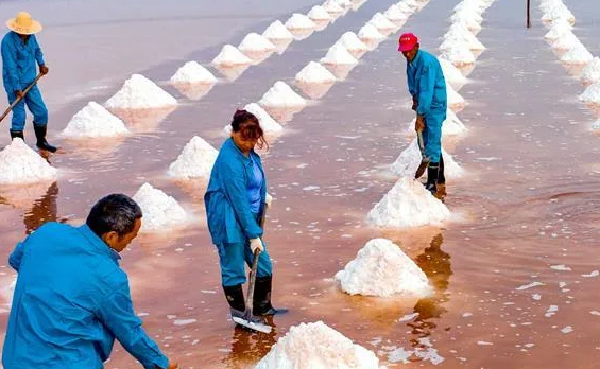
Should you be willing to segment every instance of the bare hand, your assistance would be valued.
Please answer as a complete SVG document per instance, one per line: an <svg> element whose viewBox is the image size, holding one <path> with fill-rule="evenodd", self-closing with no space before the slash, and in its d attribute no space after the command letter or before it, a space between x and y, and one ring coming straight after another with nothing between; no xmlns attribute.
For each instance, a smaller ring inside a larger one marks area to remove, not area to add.
<svg viewBox="0 0 600 369"><path fill-rule="evenodd" d="M17 97L18 98L22 99L24 96L23 91L21 90L16 90L15 93Z"/></svg>
<svg viewBox="0 0 600 369"><path fill-rule="evenodd" d="M415 111L416 111L417 107L417 102L416 97L413 96L413 100L412 98L413 102L412 107L411 109Z"/></svg>
<svg viewBox="0 0 600 369"><path fill-rule="evenodd" d="M415 129L416 131L423 130L425 127L425 121L423 116L417 116L415 123Z"/></svg>
<svg viewBox="0 0 600 369"><path fill-rule="evenodd" d="M48 74L49 70L49 69L46 65L42 65L40 66L39 67L40 72L43 76L44 75Z"/></svg>
<svg viewBox="0 0 600 369"><path fill-rule="evenodd" d="M168 368L166 369L178 369L178 364L176 363L171 363L170 361Z"/></svg>

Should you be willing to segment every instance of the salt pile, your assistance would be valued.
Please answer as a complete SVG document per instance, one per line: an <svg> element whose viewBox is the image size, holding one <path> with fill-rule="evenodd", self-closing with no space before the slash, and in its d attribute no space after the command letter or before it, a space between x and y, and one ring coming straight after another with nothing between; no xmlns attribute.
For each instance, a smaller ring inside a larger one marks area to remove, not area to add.
<svg viewBox="0 0 600 369"><path fill-rule="evenodd" d="M415 138L404 151L400 154L396 160L391 166L391 171L400 177L413 177L418 167L422 161L422 157L416 138ZM447 178L458 178L464 175L464 171L460 165L453 159L451 155L446 152L444 148L442 148L442 155L444 159L445 169L445 174Z"/></svg>
<svg viewBox="0 0 600 369"><path fill-rule="evenodd" d="M385 38L385 36L381 34L377 28L371 24L367 23L359 30L358 37L362 40L381 40Z"/></svg>
<svg viewBox="0 0 600 369"><path fill-rule="evenodd" d="M290 30L311 30L317 27L315 23L308 17L302 14L294 13L288 20L284 25Z"/></svg>
<svg viewBox="0 0 600 369"><path fill-rule="evenodd" d="M245 106L244 109L254 114L258 120L261 127L266 134L273 134L282 130L283 128L279 123L274 120L268 112L263 109L260 105L255 103L252 103Z"/></svg>
<svg viewBox="0 0 600 369"><path fill-rule="evenodd" d="M275 51L276 49L275 45L267 38L260 35L256 33L248 33L243 39L238 47L239 50L243 52L264 52Z"/></svg>
<svg viewBox="0 0 600 369"><path fill-rule="evenodd" d="M463 32L455 30L447 32L444 36L444 40L441 46L440 45L440 50L448 50L452 48L456 47L456 44L466 43L468 48L473 51L481 51L485 50L485 46L479 41L476 36L469 32Z"/></svg>
<svg viewBox="0 0 600 369"><path fill-rule="evenodd" d="M374 26L379 30L392 30L398 28L398 26L391 21L382 14L380 13L376 13L368 22L368 23L373 25Z"/></svg>
<svg viewBox="0 0 600 369"><path fill-rule="evenodd" d="M210 62L214 65L224 67L234 67L239 66L248 65L252 63L252 59L243 54L240 50L231 45L225 45L222 49L220 53Z"/></svg>
<svg viewBox="0 0 600 369"><path fill-rule="evenodd" d="M565 63L574 65L579 64L583 65L593 60L593 55L582 45L577 45L571 49L561 57L561 61Z"/></svg>
<svg viewBox="0 0 600 369"><path fill-rule="evenodd" d="M308 14L307 14L310 19L315 20L329 20L332 18L331 17L327 11L323 6L319 5L315 5L315 7L314 5Z"/></svg>
<svg viewBox="0 0 600 369"><path fill-rule="evenodd" d="M333 14L340 14L344 12L345 10L341 5L336 2L332 0L327 0L323 5L324 8L328 13Z"/></svg>
<svg viewBox="0 0 600 369"><path fill-rule="evenodd" d="M89 102L85 107L75 114L62 132L63 137L76 138L110 137L126 135L130 133L121 120L112 114L102 106L95 102Z"/></svg>
<svg viewBox="0 0 600 369"><path fill-rule="evenodd" d="M276 20L263 32L262 36L271 40L290 40L294 38L294 36L285 26L280 20Z"/></svg>
<svg viewBox="0 0 600 369"><path fill-rule="evenodd" d="M452 110L447 109L447 116L442 126L442 136L454 136L463 134L468 130L464 124Z"/></svg>
<svg viewBox="0 0 600 369"><path fill-rule="evenodd" d="M141 232L151 232L181 226L189 220L185 211L177 202L174 198L159 190L154 188L146 181L133 197L140 207L143 214Z"/></svg>
<svg viewBox="0 0 600 369"><path fill-rule="evenodd" d="M325 57L323 57L320 61L325 64L336 65L358 65L358 60L352 55L349 52L343 45L336 44L330 48L327 53Z"/></svg>
<svg viewBox="0 0 600 369"><path fill-rule="evenodd" d="M396 22L404 22L408 19L408 15L403 12L399 9L398 8L397 4L392 4L388 9L388 10L383 13L384 16L390 20Z"/></svg>
<svg viewBox="0 0 600 369"><path fill-rule="evenodd" d="M395 4L395 10L404 14L408 17L409 16L413 14L415 9L405 2L403 1L402 1Z"/></svg>
<svg viewBox="0 0 600 369"><path fill-rule="evenodd" d="M170 79L171 83L176 84L214 84L218 82L217 78L209 71L204 67L195 61L188 61L183 67L179 68L176 72Z"/></svg>
<svg viewBox="0 0 600 369"><path fill-rule="evenodd" d="M587 64L582 71L581 76L582 83L587 84L585 85L593 84L600 81L600 57L594 57L594 59L587 63Z"/></svg>
<svg viewBox="0 0 600 369"><path fill-rule="evenodd" d="M475 63L476 58L472 51L468 47L465 43L455 48L448 50L443 51L440 57L448 60L452 62L456 67L460 67L470 65Z"/></svg>
<svg viewBox="0 0 600 369"><path fill-rule="evenodd" d="M581 41L572 33L570 32L552 42L551 46L555 49L563 50L567 50L571 49L571 48L581 44Z"/></svg>
<svg viewBox="0 0 600 369"><path fill-rule="evenodd" d="M340 45L350 52L360 52L367 51L367 47L363 41L353 32L345 32L335 44Z"/></svg>
<svg viewBox="0 0 600 369"><path fill-rule="evenodd" d="M465 105L465 101L463 97L457 92L454 90L450 84L446 84L447 94L447 105L452 108L459 109Z"/></svg>
<svg viewBox="0 0 600 369"><path fill-rule="evenodd" d="M483 19L480 13L472 8L465 8L457 12L456 12L449 18L452 23L468 21L468 22L472 22L481 23Z"/></svg>
<svg viewBox="0 0 600 369"><path fill-rule="evenodd" d="M573 24L576 20L574 16L567 7L564 3L557 3L546 11L545 10L542 20L545 21L553 21L557 19L564 19Z"/></svg>
<svg viewBox="0 0 600 369"><path fill-rule="evenodd" d="M572 27L567 21L563 20L555 22L554 22L552 26L548 32L546 33L545 38L552 40L563 37L564 36L569 33L571 33Z"/></svg>
<svg viewBox="0 0 600 369"><path fill-rule="evenodd" d="M348 263L343 270L339 271L335 278L340 281L342 290L350 295L374 296L386 298L396 295L422 298L432 294L433 290L424 272L396 245L391 241L383 239L375 239L368 242L358 253L356 259Z"/></svg>
<svg viewBox="0 0 600 369"><path fill-rule="evenodd" d="M595 130L600 130L600 120L596 121L596 122L592 124L592 129Z"/></svg>
<svg viewBox="0 0 600 369"><path fill-rule="evenodd" d="M596 83L587 87L584 91L579 97L580 101L590 104L600 104L600 82L596 82Z"/></svg>
<svg viewBox="0 0 600 369"><path fill-rule="evenodd" d="M462 87L467 83L467 78L463 75L459 69L454 66L451 62L444 58L440 57L439 59L443 72L446 82L452 86L455 90L459 90Z"/></svg>
<svg viewBox="0 0 600 369"><path fill-rule="evenodd" d="M426 189L422 183L409 177L403 177L398 180L394 186L367 215L367 221L374 226L390 228L402 228L417 227L429 225L439 225L446 221L450 218L450 211L440 200L436 198Z"/></svg>
<svg viewBox="0 0 600 369"><path fill-rule="evenodd" d="M379 369L379 360L374 353L358 345L340 333L330 328L320 320L319 322L305 323L290 328L289 332L283 337L279 338L277 342L268 354L260 360L255 369Z"/></svg>
<svg viewBox="0 0 600 369"><path fill-rule="evenodd" d="M465 26L468 30L474 33L478 33L482 28L479 22L478 22L474 20L465 18L462 18L452 23L457 24L461 24Z"/></svg>
<svg viewBox="0 0 600 369"><path fill-rule="evenodd" d="M293 89L284 82L278 80L271 89L264 93L259 103L262 106L277 108L304 107L306 103L305 99L294 91Z"/></svg>
<svg viewBox="0 0 600 369"><path fill-rule="evenodd" d="M106 107L112 109L148 109L169 107L177 105L177 101L169 93L162 89L150 80L142 75L138 74L133 74L131 78L125 82L122 88L112 97L105 103Z"/></svg>
<svg viewBox="0 0 600 369"><path fill-rule="evenodd" d="M337 77L330 72L329 70L318 63L310 60L309 64L296 74L295 78L298 82L311 84L330 83L334 83L337 81Z"/></svg>
<svg viewBox="0 0 600 369"><path fill-rule="evenodd" d="M195 136L186 144L182 152L170 166L167 174L171 177L182 179L203 178L208 178L218 155L218 151L203 139L197 136Z"/></svg>
<svg viewBox="0 0 600 369"><path fill-rule="evenodd" d="M26 144L20 138L16 138L0 152L0 180L0 184L19 183L30 183L40 181L55 180L57 176L57 171L43 158Z"/></svg>

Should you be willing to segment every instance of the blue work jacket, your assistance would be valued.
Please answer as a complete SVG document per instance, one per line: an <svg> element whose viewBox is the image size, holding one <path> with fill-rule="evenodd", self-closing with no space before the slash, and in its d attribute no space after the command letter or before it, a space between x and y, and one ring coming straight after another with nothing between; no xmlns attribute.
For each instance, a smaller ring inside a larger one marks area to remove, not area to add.
<svg viewBox="0 0 600 369"><path fill-rule="evenodd" d="M439 60L431 54L419 49L413 61L407 63L407 78L409 90L411 94L415 99L417 103L417 115L425 116L432 114L446 113L447 107L447 95L445 78Z"/></svg>
<svg viewBox="0 0 600 369"><path fill-rule="evenodd" d="M127 275L119 266L119 254L110 248L93 232L85 225L77 228L66 224L46 223L18 245L9 257L9 262L18 274L2 355L3 369L100 369L108 358L117 338L124 348L136 358L145 369L168 368L168 359L161 352L153 340L149 338L142 328L142 322L134 312Z"/></svg>
<svg viewBox="0 0 600 369"><path fill-rule="evenodd" d="M263 232L257 221L264 211L267 184L260 157L253 150L247 158L237 146L231 137L224 142L214 165L212 169L207 191L204 197L207 215L208 226L213 244L218 245L226 243L240 243L260 237ZM252 213L247 194L247 183L253 175L253 166L252 157L258 166L263 176L260 205L258 217Z"/></svg>
<svg viewBox="0 0 600 369"><path fill-rule="evenodd" d="M34 81L37 74L37 66L45 65L44 56L40 48L35 35L31 35L25 45L18 34L11 31L4 36L1 43L1 52L3 68L3 81L4 87L7 92L13 92L17 90L23 90Z"/></svg>

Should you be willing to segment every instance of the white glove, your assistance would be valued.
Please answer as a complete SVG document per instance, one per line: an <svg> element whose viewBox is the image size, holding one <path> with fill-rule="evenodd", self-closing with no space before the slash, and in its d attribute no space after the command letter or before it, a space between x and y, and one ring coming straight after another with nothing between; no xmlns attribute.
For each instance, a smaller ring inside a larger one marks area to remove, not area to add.
<svg viewBox="0 0 600 369"><path fill-rule="evenodd" d="M263 244L260 238L255 238L257 239L252 239L251 242L250 246L252 251L252 253L254 253L256 249L260 249L261 253L264 249Z"/></svg>
<svg viewBox="0 0 600 369"><path fill-rule="evenodd" d="M265 199L265 203L270 209L273 199L273 197L268 193L267 192Z"/></svg>

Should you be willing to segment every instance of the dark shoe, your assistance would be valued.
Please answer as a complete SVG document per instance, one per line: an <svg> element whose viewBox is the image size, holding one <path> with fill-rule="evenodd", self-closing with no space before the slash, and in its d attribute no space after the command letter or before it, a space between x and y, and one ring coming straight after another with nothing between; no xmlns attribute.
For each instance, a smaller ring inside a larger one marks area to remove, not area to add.
<svg viewBox="0 0 600 369"><path fill-rule="evenodd" d="M11 138L13 141L15 138L19 138L23 140L24 140L23 131L24 130L12 130L11 128L10 132Z"/></svg>
<svg viewBox="0 0 600 369"><path fill-rule="evenodd" d="M437 187L436 184L438 180L439 170L439 163L430 162L427 169L428 177L425 187L432 195L435 195L437 191Z"/></svg>
<svg viewBox="0 0 600 369"><path fill-rule="evenodd" d="M57 148L54 146L49 144L46 139L47 131L47 126L42 126L34 125L34 129L36 138L37 139L36 146L41 150L47 151L53 153L57 152Z"/></svg>
<svg viewBox="0 0 600 369"><path fill-rule="evenodd" d="M253 314L257 316L270 316L278 314L283 314L288 312L288 310L282 309L275 309L272 305L271 301L272 289L272 277L257 277L255 286L254 299Z"/></svg>
<svg viewBox="0 0 600 369"><path fill-rule="evenodd" d="M228 303L231 309L231 313L233 317L243 317L245 310L245 302L242 288L241 284L233 286L223 286L224 293Z"/></svg>

